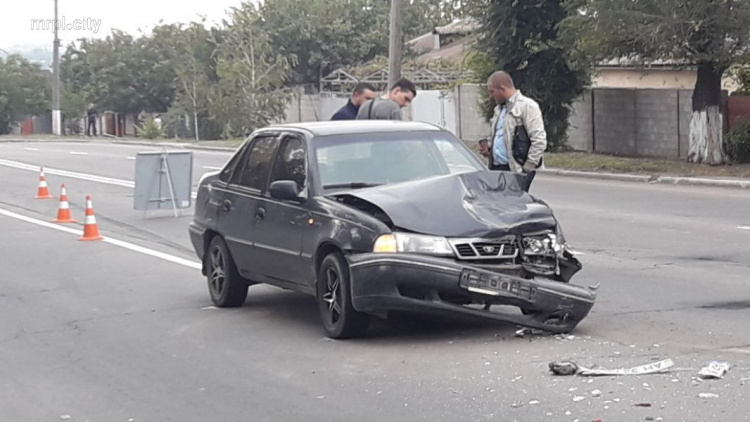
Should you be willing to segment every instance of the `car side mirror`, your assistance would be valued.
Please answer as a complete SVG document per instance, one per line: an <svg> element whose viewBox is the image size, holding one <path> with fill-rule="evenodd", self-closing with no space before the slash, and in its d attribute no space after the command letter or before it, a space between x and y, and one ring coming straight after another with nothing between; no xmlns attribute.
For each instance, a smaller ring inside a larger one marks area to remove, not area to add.
<svg viewBox="0 0 750 422"><path fill-rule="evenodd" d="M300 203L304 201L299 192L297 183L295 181L287 180L280 180L272 183L269 188L269 192L272 198L280 200L291 201Z"/></svg>

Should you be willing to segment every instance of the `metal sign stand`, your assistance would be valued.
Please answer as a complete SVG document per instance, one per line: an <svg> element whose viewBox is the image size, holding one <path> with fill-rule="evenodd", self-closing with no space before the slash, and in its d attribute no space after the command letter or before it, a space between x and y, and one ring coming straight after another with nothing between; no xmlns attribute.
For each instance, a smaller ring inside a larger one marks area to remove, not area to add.
<svg viewBox="0 0 750 422"><path fill-rule="evenodd" d="M144 218L149 217L149 211L166 209L171 205L175 217L181 217L183 208L189 208L191 196L192 154L188 152L169 152L165 146L159 151L138 153L136 164L136 189L134 197L134 210L144 210Z"/></svg>

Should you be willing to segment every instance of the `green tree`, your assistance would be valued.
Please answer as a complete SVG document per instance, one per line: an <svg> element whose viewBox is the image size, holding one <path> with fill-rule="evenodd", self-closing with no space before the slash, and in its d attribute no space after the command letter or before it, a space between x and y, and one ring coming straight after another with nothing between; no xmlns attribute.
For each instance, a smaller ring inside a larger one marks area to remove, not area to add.
<svg viewBox="0 0 750 422"><path fill-rule="evenodd" d="M82 93L76 92L67 84L61 84L60 100L61 112L63 123L63 127L71 130L77 133L78 126L74 119L81 117L85 113L87 105L86 99Z"/></svg>
<svg viewBox="0 0 750 422"><path fill-rule="evenodd" d="M222 133L223 138L242 137L254 130L282 117L285 113L287 98L282 89L288 77L290 69L290 61L271 46L267 34L258 23L261 18L259 11L253 3L245 3L239 8L234 8L229 22L225 21L223 29L219 35L221 42L217 44L216 53L218 84L214 89L211 96L210 112L223 128Z"/></svg>
<svg viewBox="0 0 750 422"><path fill-rule="evenodd" d="M540 104L551 151L565 147L568 122L572 104L580 97L590 80L588 70L574 65L570 45L560 39L557 25L567 17L561 0L479 0L472 4L472 14L481 24L475 49L476 53L470 59L471 65L483 84L494 70L504 70L511 75L517 88ZM486 118L490 119L494 106L488 97L485 103Z"/></svg>
<svg viewBox="0 0 750 422"><path fill-rule="evenodd" d="M160 26L154 29L150 41L151 48L158 52L163 59L163 64L171 67L170 71L174 73L175 98L169 113L182 111L188 113L192 116L195 140L199 140L201 131L199 126L201 121L200 116L205 116L209 109L209 97L212 83L217 81L215 74L215 63L212 56L216 46L211 33L202 23L193 22L186 27L182 24L166 25Z"/></svg>
<svg viewBox="0 0 750 422"><path fill-rule="evenodd" d="M576 44L583 57L591 63L604 58L636 58L644 61L668 59L697 67L697 81L693 92L688 161L716 165L725 162L722 140L721 85L724 74L731 65L740 60L750 47L750 1L736 0L570 0L568 6L571 13L564 25L564 31Z"/></svg>
<svg viewBox="0 0 750 422"><path fill-rule="evenodd" d="M14 54L4 58L0 58L0 135L9 133L13 124L23 121L27 117L41 114L48 111L51 91L47 79L42 73L41 67L37 64L33 64L18 54Z"/></svg>
<svg viewBox="0 0 750 422"><path fill-rule="evenodd" d="M317 84L321 77L338 68L355 66L388 54L390 2L381 0L310 0L303 2L292 0L265 0L258 13L263 17L259 22L262 31L266 32L274 51L287 57L292 64L292 71L288 84ZM465 0L410 0L403 3L403 37L407 40L431 31L436 26L447 24L462 14L461 6Z"/></svg>
<svg viewBox="0 0 750 422"><path fill-rule="evenodd" d="M100 108L117 112L138 114L143 111L150 112L166 112L174 99L174 68L166 63L167 59L157 50L149 47L149 37L136 38L124 32L115 30L111 35L104 39L80 39L80 47L70 46L61 59L61 79L70 85L73 91L84 96L88 102L94 103Z"/></svg>

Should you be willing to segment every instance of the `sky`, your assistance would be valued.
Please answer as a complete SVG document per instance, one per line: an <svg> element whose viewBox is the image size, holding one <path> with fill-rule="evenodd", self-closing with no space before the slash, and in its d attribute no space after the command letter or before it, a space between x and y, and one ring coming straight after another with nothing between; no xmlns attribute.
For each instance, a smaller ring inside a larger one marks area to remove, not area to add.
<svg viewBox="0 0 750 422"><path fill-rule="evenodd" d="M137 36L139 26L147 32L162 19L166 23L198 21L201 15L205 15L208 23L221 20L232 6L239 7L243 0L130 0L114 2L107 0L58 0L58 17L61 23L72 28L59 30L58 34L62 47L79 38L104 38L116 27ZM52 46L54 37L52 26L46 29L39 26L32 28L34 19L54 19L54 0L0 0L0 48L8 49L17 46L45 45Z"/></svg>

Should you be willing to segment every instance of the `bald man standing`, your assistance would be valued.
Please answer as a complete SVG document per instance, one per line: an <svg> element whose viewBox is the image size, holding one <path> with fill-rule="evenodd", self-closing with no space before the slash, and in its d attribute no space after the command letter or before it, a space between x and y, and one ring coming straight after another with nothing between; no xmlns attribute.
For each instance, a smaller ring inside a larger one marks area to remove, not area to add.
<svg viewBox="0 0 750 422"><path fill-rule="evenodd" d="M489 94L498 105L491 123L492 131L490 142L481 151L489 160L489 169L494 170L528 173L532 172L541 165L544 152L547 146L547 140L542 115L538 104L533 100L525 96L516 88L510 75L502 70L492 74L488 80L488 88Z"/></svg>

